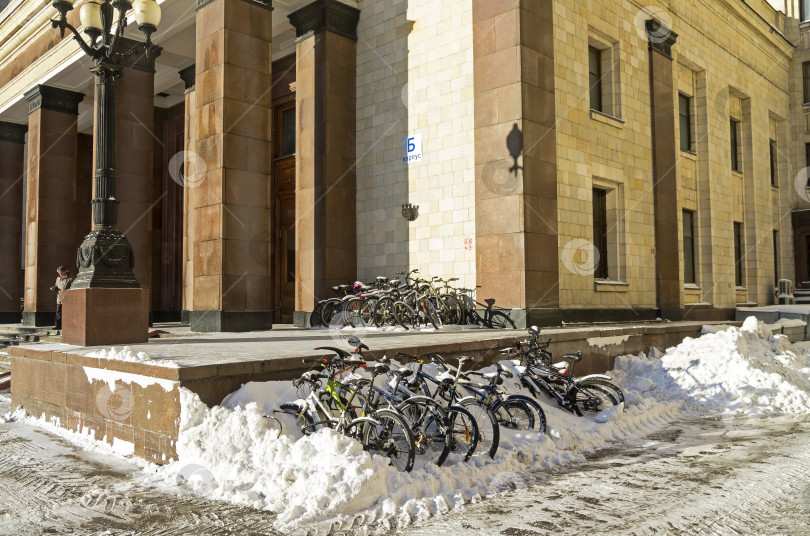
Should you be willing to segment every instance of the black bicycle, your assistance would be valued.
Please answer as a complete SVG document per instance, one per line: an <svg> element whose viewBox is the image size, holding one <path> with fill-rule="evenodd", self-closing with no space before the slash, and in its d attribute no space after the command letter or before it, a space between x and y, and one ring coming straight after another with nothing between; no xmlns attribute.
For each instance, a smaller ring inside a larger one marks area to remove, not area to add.
<svg viewBox="0 0 810 536"><path fill-rule="evenodd" d="M487 383L473 383L465 375L461 375L458 381L459 385L492 409L498 421L499 425L505 428L519 430L536 430L541 433L545 433L547 424L545 414L541 406L534 400L526 395L516 394L507 395L499 388L503 383L503 376L512 378L512 373L502 367L501 363L496 363L494 372L485 373L473 371L464 374L469 375L481 376Z"/></svg>
<svg viewBox="0 0 810 536"><path fill-rule="evenodd" d="M611 377L601 374L593 374L578 379L573 376L575 364L582 359L581 351L562 356L567 362L552 364L551 354L548 350L550 339L544 343L537 343L539 331L535 326L528 330L532 338L518 343L514 346L500 351L505 354L518 353L525 368L520 377L521 385L529 390L535 398L540 398L541 392L554 399L563 408L580 416L586 413L597 413L602 410L624 402L624 396L620 388L609 381Z"/></svg>

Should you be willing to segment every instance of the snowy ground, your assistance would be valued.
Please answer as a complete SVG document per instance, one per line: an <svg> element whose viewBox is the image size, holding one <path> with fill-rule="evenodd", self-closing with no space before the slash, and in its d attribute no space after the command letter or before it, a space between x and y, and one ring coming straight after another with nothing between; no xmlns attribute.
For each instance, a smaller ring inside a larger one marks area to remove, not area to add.
<svg viewBox="0 0 810 536"><path fill-rule="evenodd" d="M249 384L228 399L225 405L207 409L190 392L182 395L183 419L178 447L180 461L162 468L151 466L134 467L121 460L121 484L161 503L164 497L179 493L186 504L219 504L221 508L248 513L245 519L262 519L263 532L328 533L388 533L401 530L419 535L419 526L431 527L441 520L466 519L468 513L480 521L480 509L495 504L506 505L499 497L516 488L531 488L527 496L542 497L550 478L580 498L595 460L613 460L615 465L632 467L625 453L647 448L655 460L667 460L666 446L678 449L678 463L688 469L690 456L712 458L704 453L703 436L694 444L665 434L695 427L684 423L706 422L715 435L727 435L744 447L755 443L761 455L769 436L760 433L763 421L750 416L782 415L792 432L785 437L802 440L805 447L771 461L782 475L798 460L806 468L806 447L810 433L805 425L810 408L810 364L806 350L792 347L783 337L770 337L753 320L744 326L685 341L662 356L620 357L612 374L626 392L627 406L602 413L594 419L576 417L545 404L549 425L548 435L506 434L495 460L476 457L470 463L418 469L406 475L386 466L383 459L369 457L356 442L327 431L305 438L279 433L263 415L281 399L295 398L288 383ZM681 481L695 481L695 474L685 471L677 481L662 461L654 477L622 478L613 489L617 497L627 497L627 487L641 492L665 490ZM608 492L589 511L579 498L575 502L582 524L570 519L571 527L594 531L584 520L610 518L611 508L602 505L610 496ZM723 493L718 480L706 479L685 491L697 513L694 495ZM29 428L32 420L18 415L0 429L4 435ZM753 472L745 478L759 483L761 489L768 489L770 472ZM22 526L13 509L4 513L4 526ZM23 456L10 463L24 473L34 471ZM807 472L794 474L793 485L810 483ZM739 460L741 466L765 463L750 456ZM594 493L603 493L605 482L594 478ZM734 456L717 477L732 472ZM9 485L0 464L0 487ZM554 522L537 518L537 529ZM633 526L646 533L640 516ZM508 534L533 534L526 528ZM790 446L787 438L779 448Z"/></svg>

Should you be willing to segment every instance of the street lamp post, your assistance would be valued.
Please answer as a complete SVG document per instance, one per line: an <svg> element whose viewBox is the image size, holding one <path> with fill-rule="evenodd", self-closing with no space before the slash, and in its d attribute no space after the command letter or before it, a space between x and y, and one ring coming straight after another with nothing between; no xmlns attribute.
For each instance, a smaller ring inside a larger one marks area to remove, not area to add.
<svg viewBox="0 0 810 536"><path fill-rule="evenodd" d="M70 30L81 48L93 61L92 71L97 78L96 103L96 152L95 195L92 200L93 230L86 236L77 253L78 274L71 289L102 288L141 288L133 272L134 260L132 248L126 238L117 228L119 202L116 196L116 129L115 124L116 102L115 93L117 82L122 73L122 62L135 55L142 54L148 57L152 49L151 37L160 22L161 10L155 0L88 0L81 6L80 17L88 42L67 20L67 13L73 9L75 0L54 0L53 5L59 13L59 18L51 20L52 26L59 29L63 38L66 30ZM136 22L146 38L146 42L123 53L117 51L127 22L126 13L133 8ZM115 11L118 15L117 22L113 21Z"/></svg>

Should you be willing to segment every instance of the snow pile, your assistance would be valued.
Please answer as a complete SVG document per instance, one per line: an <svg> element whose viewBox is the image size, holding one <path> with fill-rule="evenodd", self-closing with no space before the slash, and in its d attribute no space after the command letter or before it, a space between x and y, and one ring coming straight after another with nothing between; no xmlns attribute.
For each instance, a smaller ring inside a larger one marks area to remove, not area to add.
<svg viewBox="0 0 810 536"><path fill-rule="evenodd" d="M624 387L627 401L637 401L651 396L659 400L684 399L706 410L724 413L744 412L748 415L765 415L783 413L810 413L810 354L792 346L785 336L772 336L763 323L750 316L740 328L733 327L714 333L708 333L697 339L688 338L676 347L670 348L662 358L653 360L628 356L617 358L614 372L617 382Z"/></svg>
<svg viewBox="0 0 810 536"><path fill-rule="evenodd" d="M119 351L114 346L107 350L104 349L84 354L88 357L95 357L103 359L133 362L148 362L148 364L176 368L180 366L175 362L159 360L154 360L146 352L139 352L135 353L130 347L126 346Z"/></svg>
<svg viewBox="0 0 810 536"><path fill-rule="evenodd" d="M277 513L277 528L290 531L301 524L326 523L332 531L372 524L385 531L409 525L502 491L536 484L535 473L585 460L585 454L633 436L644 436L683 415L683 411L732 414L810 413L810 352L791 345L784 336L772 336L763 324L750 317L741 328L734 327L685 341L664 353L651 348L651 355L618 357L613 381L625 390L626 403L603 411L594 417L578 417L559 408L550 400L541 400L549 424L546 435L501 429L501 445L494 460L477 454L468 464L452 457L442 467L422 466L407 474L388 466L387 460L364 453L359 443L326 429L302 438L291 416L276 414L283 424L283 436L267 417L282 402L299 398L289 382L250 382L226 398L222 405L209 409L192 393L181 388L182 412L177 450L180 460L155 471L152 482L189 487L208 496ZM506 390L517 390L517 363L503 360L502 365L515 375L503 383Z"/></svg>
<svg viewBox="0 0 810 536"><path fill-rule="evenodd" d="M379 457L373 459L358 442L331 430L325 430L297 440L283 434L280 438L254 402L232 411L219 405L209 410L194 393L181 390L182 417L177 452L181 461L166 468L182 483L185 467L194 464L207 469L206 477L213 480L205 483L211 497L277 512L281 523L311 516L319 512L359 511L371 506L387 486L387 477L396 475L397 471L389 467L387 461Z"/></svg>
<svg viewBox="0 0 810 536"><path fill-rule="evenodd" d="M596 419L579 417L552 406L545 406L548 423L547 435L501 429L500 447L494 460L478 455L466 463L452 456L442 467L424 466L405 474L389 466L387 459L364 452L358 442L327 429L302 438L291 416L277 414L285 428L282 436L266 417L282 401L298 398L289 382L250 382L224 400L223 405L208 409L194 393L181 389L180 437L176 446L180 460L157 470L152 482L189 487L210 497L278 513L277 526L289 530L303 523L328 521L342 527L373 523L388 528L406 526L502 491L530 485L535 478L530 473L585 460L585 455L613 441L657 430L675 414L681 402L669 404L648 400L627 408L620 406L601 413Z"/></svg>

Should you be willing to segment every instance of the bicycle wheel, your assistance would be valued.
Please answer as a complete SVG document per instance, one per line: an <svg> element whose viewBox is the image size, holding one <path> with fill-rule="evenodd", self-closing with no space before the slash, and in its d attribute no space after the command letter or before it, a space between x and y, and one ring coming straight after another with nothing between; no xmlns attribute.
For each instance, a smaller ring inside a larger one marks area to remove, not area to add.
<svg viewBox="0 0 810 536"><path fill-rule="evenodd" d="M415 328L419 327L419 318L415 310L407 304L401 301L398 301L393 304L393 312L398 324L406 329Z"/></svg>
<svg viewBox="0 0 810 536"><path fill-rule="evenodd" d="M411 397L398 405L397 409L407 421L413 436L417 463L442 465L450 452L452 443L450 429L447 423L447 411L436 402L426 397Z"/></svg>
<svg viewBox="0 0 810 536"><path fill-rule="evenodd" d="M326 300L320 300L313 310L310 316L310 327L320 327L325 325L323 321L322 314L323 308Z"/></svg>
<svg viewBox="0 0 810 536"><path fill-rule="evenodd" d="M394 298L390 296L386 296L381 298L376 302L374 312L374 325L377 327L382 327L390 325L396 325L397 323L396 319L393 313L393 306L395 302Z"/></svg>
<svg viewBox="0 0 810 536"><path fill-rule="evenodd" d="M601 388L609 392L618 403L623 403L625 400L622 390L616 385L609 381L597 378L583 380L582 382L587 384L595 388Z"/></svg>
<svg viewBox="0 0 810 536"><path fill-rule="evenodd" d="M506 400L519 400L528 406L534 413L534 429L543 435L546 432L547 426L546 416L540 404L529 397L524 395L509 395Z"/></svg>
<svg viewBox="0 0 810 536"><path fill-rule="evenodd" d="M370 327L375 325L374 320L374 315L379 298L373 295L372 297L366 298L359 311L360 325L362 327Z"/></svg>
<svg viewBox="0 0 810 536"><path fill-rule="evenodd" d="M427 319L433 326L437 330L442 328L443 326L442 322L440 318L435 305L430 298L424 298L423 304L424 306L424 312L426 313Z"/></svg>
<svg viewBox="0 0 810 536"><path fill-rule="evenodd" d="M592 415L597 413L607 408L617 405L619 403L611 392L604 387L597 384L592 384L590 380L586 380L576 385L575 408L579 415L587 414Z"/></svg>
<svg viewBox="0 0 810 536"><path fill-rule="evenodd" d="M360 317L360 311L365 302L360 298L352 298L345 302L341 310L343 325L347 325L352 327L356 327L361 324Z"/></svg>
<svg viewBox="0 0 810 536"><path fill-rule="evenodd" d="M520 400L506 400L492 408L495 414L499 425L508 429L524 431L534 429L534 417L531 408L524 402Z"/></svg>
<svg viewBox="0 0 810 536"><path fill-rule="evenodd" d="M442 319L445 325L446 324L462 325L464 320L463 309L455 296L449 294L441 295L441 300L443 305L441 309L442 313Z"/></svg>
<svg viewBox="0 0 810 536"><path fill-rule="evenodd" d="M341 300L336 298L332 298L325 302L321 311L322 321L322 325L327 326L331 325L335 310L340 304Z"/></svg>
<svg viewBox="0 0 810 536"><path fill-rule="evenodd" d="M493 411L485 404L471 397L458 401L458 405L462 406L470 412L474 418L479 431L478 444L476 450L483 455L487 455L493 459L498 449L500 434L498 421Z"/></svg>
<svg viewBox="0 0 810 536"><path fill-rule="evenodd" d="M448 416L448 422L450 430L450 451L463 456L463 461L468 461L477 449L480 433L476 420L468 410L460 406L450 406L445 409Z"/></svg>
<svg viewBox="0 0 810 536"><path fill-rule="evenodd" d="M500 311L493 311L490 315L487 323L489 328L496 329L515 329L515 324L508 315Z"/></svg>
<svg viewBox="0 0 810 536"><path fill-rule="evenodd" d="M410 472L413 467L415 458L415 451L414 440L408 425L404 419L394 411L386 409L380 409L370 416L376 423L364 423L362 443L365 449L372 453L387 457L392 465L402 471Z"/></svg>

